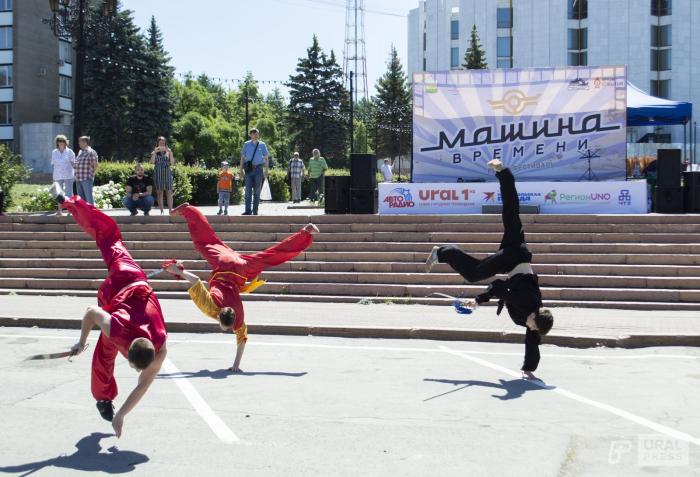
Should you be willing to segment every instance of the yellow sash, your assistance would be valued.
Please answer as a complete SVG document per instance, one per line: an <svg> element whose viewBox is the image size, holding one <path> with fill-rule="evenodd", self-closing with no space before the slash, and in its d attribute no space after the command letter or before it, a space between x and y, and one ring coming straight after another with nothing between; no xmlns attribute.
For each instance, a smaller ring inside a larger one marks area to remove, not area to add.
<svg viewBox="0 0 700 477"><path fill-rule="evenodd" d="M240 287L240 293L251 293L261 286L267 283L263 280L260 280L258 275L253 280L247 283ZM248 279L244 276L231 271L227 272L218 272L212 275L209 281L213 280L220 275L232 275L241 278L245 281Z"/></svg>

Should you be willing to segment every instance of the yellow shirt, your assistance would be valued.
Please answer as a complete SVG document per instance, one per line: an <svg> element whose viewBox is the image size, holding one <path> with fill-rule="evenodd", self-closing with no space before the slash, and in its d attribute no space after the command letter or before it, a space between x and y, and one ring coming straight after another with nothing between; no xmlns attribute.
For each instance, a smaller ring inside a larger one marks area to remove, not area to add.
<svg viewBox="0 0 700 477"><path fill-rule="evenodd" d="M201 280L199 280L188 289L188 293L195 304L205 315L218 321L220 309L213 300L209 291L205 285ZM240 328L234 331L237 338L237 344L239 345L247 340L247 326L244 322Z"/></svg>

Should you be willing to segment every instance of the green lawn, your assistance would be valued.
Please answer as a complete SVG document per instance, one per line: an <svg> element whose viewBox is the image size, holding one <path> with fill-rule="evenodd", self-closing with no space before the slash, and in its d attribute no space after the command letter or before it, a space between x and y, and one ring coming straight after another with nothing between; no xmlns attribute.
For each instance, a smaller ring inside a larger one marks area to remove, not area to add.
<svg viewBox="0 0 700 477"><path fill-rule="evenodd" d="M19 207L23 209L24 204L28 202L33 194L36 194L41 188L50 187L50 184L45 185L27 184L16 184L11 190L12 207L7 212L18 212L17 208Z"/></svg>

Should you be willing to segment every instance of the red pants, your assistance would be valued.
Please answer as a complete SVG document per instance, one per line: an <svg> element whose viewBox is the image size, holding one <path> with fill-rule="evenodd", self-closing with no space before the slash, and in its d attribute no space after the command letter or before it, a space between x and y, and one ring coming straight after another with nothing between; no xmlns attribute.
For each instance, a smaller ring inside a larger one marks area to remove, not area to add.
<svg viewBox="0 0 700 477"><path fill-rule="evenodd" d="M196 207L188 206L181 213L187 221L190 234L196 249L212 268L212 273L223 272L233 272L249 279L253 279L266 269L289 261L298 255L313 243L313 236L305 230L301 230L268 249L251 255L239 254L226 245L219 239L203 214ZM242 278L239 286L243 285L244 280ZM224 306L232 306L228 304Z"/></svg>
<svg viewBox="0 0 700 477"><path fill-rule="evenodd" d="M147 278L142 269L136 264L123 243L120 231L116 223L113 219L77 196L64 202L63 207L69 210L80 227L95 240L108 269L108 276L99 288L98 295L98 304L102 307L108 306L115 295L126 286L137 281L146 281ZM113 374L115 359L119 350L116 345L100 333L92 361L91 388L93 396L98 400L113 400L117 395L118 390L116 381Z"/></svg>

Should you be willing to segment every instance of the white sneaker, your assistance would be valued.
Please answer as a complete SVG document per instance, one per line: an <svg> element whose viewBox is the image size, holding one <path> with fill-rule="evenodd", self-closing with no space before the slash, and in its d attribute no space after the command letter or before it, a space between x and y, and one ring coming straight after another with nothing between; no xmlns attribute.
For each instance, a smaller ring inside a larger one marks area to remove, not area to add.
<svg viewBox="0 0 700 477"><path fill-rule="evenodd" d="M316 233L320 233L320 231L317 226L312 223L310 223L305 226L304 225L304 230L312 234Z"/></svg>
<svg viewBox="0 0 700 477"><path fill-rule="evenodd" d="M49 190L49 192L53 199L59 203L63 203L65 199L63 190L61 188L58 182L54 182Z"/></svg>
<svg viewBox="0 0 700 477"><path fill-rule="evenodd" d="M496 159L493 159L487 163L488 166L496 172L500 172L503 168L503 164L500 160Z"/></svg>
<svg viewBox="0 0 700 477"><path fill-rule="evenodd" d="M438 262L438 254L439 246L434 246L430 254L425 263L425 273L430 273L431 270L434 265L434 264Z"/></svg>

